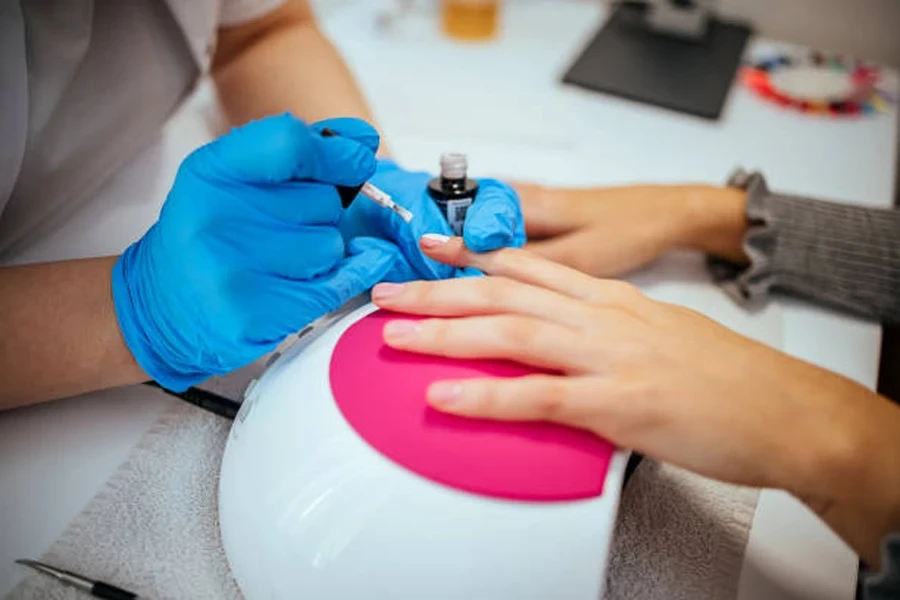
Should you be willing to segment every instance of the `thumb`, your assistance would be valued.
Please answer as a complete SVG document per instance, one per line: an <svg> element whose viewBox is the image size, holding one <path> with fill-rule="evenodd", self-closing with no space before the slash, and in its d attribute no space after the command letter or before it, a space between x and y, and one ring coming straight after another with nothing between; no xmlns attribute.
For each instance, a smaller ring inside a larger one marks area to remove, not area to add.
<svg viewBox="0 0 900 600"><path fill-rule="evenodd" d="M524 221L518 197L515 191L509 186L493 179L483 179L477 199L469 209L466 215L463 234L466 246L476 252L483 253L509 246L521 247L525 241Z"/></svg>
<svg viewBox="0 0 900 600"><path fill-rule="evenodd" d="M326 138L291 114L286 113L251 122L235 129L194 153L192 159L217 174L254 183L277 183L292 180L310 180L337 185L359 185L374 174L376 163L374 153L369 146L353 139L344 137Z"/></svg>

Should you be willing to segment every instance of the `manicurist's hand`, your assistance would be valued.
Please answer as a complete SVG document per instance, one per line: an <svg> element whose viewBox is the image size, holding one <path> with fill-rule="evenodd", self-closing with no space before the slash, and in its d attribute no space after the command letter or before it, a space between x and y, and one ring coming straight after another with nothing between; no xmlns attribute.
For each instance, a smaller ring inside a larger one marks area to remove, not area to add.
<svg viewBox="0 0 900 600"><path fill-rule="evenodd" d="M481 255L467 251L459 238L424 237L421 246L432 258L453 265L479 268L490 277L376 286L372 294L377 305L396 312L433 316L423 321L404 321L401 314L384 329L386 343L400 350L454 357L508 359L539 367L552 373L521 378L438 382L428 389L428 401L439 410L465 416L510 420L547 420L587 429L614 442L710 477L734 483L785 489L806 500L861 551L874 553L881 531L900 515L900 408L853 382L738 335L693 310L651 300L625 282L595 279L522 250L508 249Z"/></svg>
<svg viewBox="0 0 900 600"><path fill-rule="evenodd" d="M385 275L396 260L396 248L380 240L362 237L345 242L338 227L344 214L335 185L358 185L374 174L378 135L367 123L353 119L336 119L310 126L288 114L252 122L193 152L183 163L156 223L117 260L112 272L112 290L116 315L125 343L142 369L164 386L178 391L209 377L239 368L274 348L284 337L371 287ZM341 132L341 137L323 138L319 131L325 126Z"/></svg>
<svg viewBox="0 0 900 600"><path fill-rule="evenodd" d="M737 189L690 185L640 185L619 187L570 189L521 184L516 186L521 198L529 241L528 249L540 255L598 277L618 276L643 266L670 250L681 249L697 250L738 263L746 261L741 244L747 229L745 212L746 194Z"/></svg>
<svg viewBox="0 0 900 600"><path fill-rule="evenodd" d="M399 216L363 198L357 199L348 210L340 228L348 239L357 236L377 237L397 245L402 257L387 276L389 281L405 281L415 279L440 279L475 273L473 269L462 269L432 260L419 249L418 240L422 235L429 232L452 234L449 224L427 192L427 184L433 176L427 173L406 171L391 160L380 159L371 182L390 194L394 201L408 209L415 215L411 222L404 222ZM483 252L509 247L521 247L525 242L525 227L518 196L512 188L497 179L479 179L479 190L475 200L467 212L463 227L463 236L468 247Z"/></svg>

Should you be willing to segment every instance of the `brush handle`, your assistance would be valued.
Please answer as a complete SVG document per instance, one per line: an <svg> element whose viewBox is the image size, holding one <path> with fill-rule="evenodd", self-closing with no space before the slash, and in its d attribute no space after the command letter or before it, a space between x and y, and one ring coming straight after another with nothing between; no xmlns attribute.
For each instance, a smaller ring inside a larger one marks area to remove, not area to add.
<svg viewBox="0 0 900 600"><path fill-rule="evenodd" d="M359 192L362 187L362 183L358 186L336 186L341 202L343 208L348 208L359 193ZM324 127L321 131L321 135L324 137L336 137L338 134L332 130Z"/></svg>

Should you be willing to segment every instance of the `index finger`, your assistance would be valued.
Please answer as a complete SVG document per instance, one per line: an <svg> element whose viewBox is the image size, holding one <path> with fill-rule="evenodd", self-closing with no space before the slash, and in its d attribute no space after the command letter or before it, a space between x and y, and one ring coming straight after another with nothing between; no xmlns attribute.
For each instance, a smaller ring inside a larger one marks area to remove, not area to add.
<svg viewBox="0 0 900 600"><path fill-rule="evenodd" d="M377 130L371 125L365 121L360 119L348 117L338 117L324 120L313 123L310 127L315 131L321 133L327 129L336 133L341 137L347 138L363 144L373 152L377 152L380 142L380 136Z"/></svg>
<svg viewBox="0 0 900 600"><path fill-rule="evenodd" d="M211 172L250 183L279 184L294 180L311 180L334 185L359 185L374 174L376 163L374 151L368 146L354 139L343 137L326 138L289 112L251 122L236 128L191 154L188 160L205 168Z"/></svg>
<svg viewBox="0 0 900 600"><path fill-rule="evenodd" d="M554 262L522 249L514 248L504 248L491 252L480 254L468 250L460 237L447 238L443 236L428 235L421 237L420 246L425 254L435 260L457 267L473 267L487 274L505 277L558 292L583 301L607 304L633 302L643 297L638 290L631 285L622 281L597 279L572 268Z"/></svg>
<svg viewBox="0 0 900 600"><path fill-rule="evenodd" d="M294 178L338 185L351 186L362 184L375 174L376 162L374 151L363 143L350 138L340 137L324 137L318 134L311 134L309 138L312 152L309 160L301 161L294 174Z"/></svg>

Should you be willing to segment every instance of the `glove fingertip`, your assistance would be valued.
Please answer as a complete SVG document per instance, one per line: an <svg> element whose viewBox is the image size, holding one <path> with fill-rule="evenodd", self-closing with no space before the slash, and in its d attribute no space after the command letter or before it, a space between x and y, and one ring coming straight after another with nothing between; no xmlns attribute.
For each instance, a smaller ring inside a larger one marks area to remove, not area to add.
<svg viewBox="0 0 900 600"><path fill-rule="evenodd" d="M463 237L467 247L476 252L486 252L510 246L522 246L525 239L524 222L517 194L511 187L497 180L482 180L482 189L476 202L468 212L463 234Z"/></svg>
<svg viewBox="0 0 900 600"><path fill-rule="evenodd" d="M472 229L464 230L463 237L466 247L477 253L483 253L492 251L512 245L514 240L514 232L506 228L500 228L492 230L486 233L481 229Z"/></svg>
<svg viewBox="0 0 900 600"><path fill-rule="evenodd" d="M327 128L338 134L341 137L351 139L369 148L372 152L376 152L380 144L380 135L376 129L369 123L361 119L350 117L338 117L319 121L311 125L311 128L318 133Z"/></svg>
<svg viewBox="0 0 900 600"><path fill-rule="evenodd" d="M348 138L334 137L327 138L314 136L315 153L317 160L311 165L304 165L304 169L295 176L301 179L308 179L331 184L353 186L361 184L369 179L374 175L376 167L376 160L373 151L361 143Z"/></svg>

